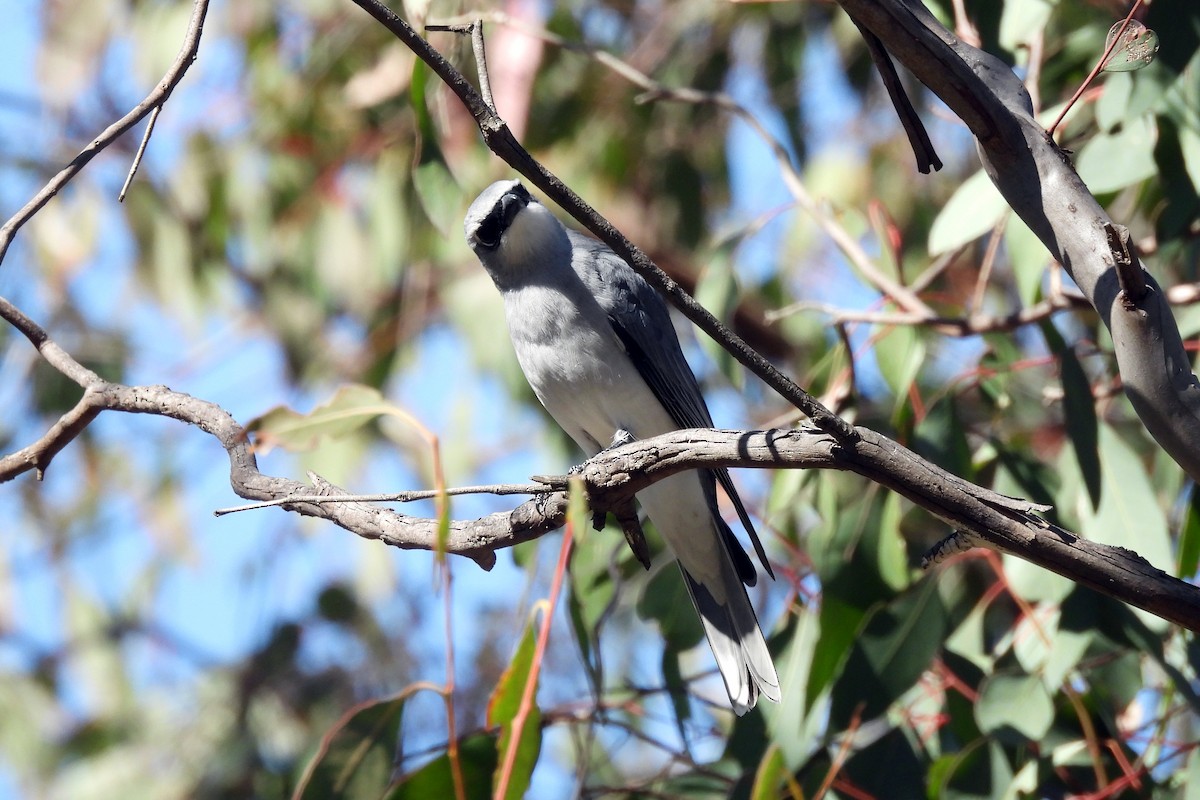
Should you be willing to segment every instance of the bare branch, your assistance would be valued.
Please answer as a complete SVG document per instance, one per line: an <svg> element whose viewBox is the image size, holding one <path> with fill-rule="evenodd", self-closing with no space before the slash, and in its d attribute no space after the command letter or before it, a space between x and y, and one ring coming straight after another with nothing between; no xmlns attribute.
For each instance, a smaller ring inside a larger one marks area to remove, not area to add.
<svg viewBox="0 0 1200 800"><path fill-rule="evenodd" d="M580 467L592 510L628 510L637 492L674 473L704 467L837 469L855 472L904 496L978 542L1018 555L1078 582L1190 628L1200 631L1200 590L1161 572L1133 552L1088 542L1037 517L1046 507L976 486L937 467L901 445L866 428L857 428L854 446L814 427L792 430L754 431L684 430L606 450ZM230 459L230 484L237 495L250 500L278 502L284 509L329 521L357 535L404 549L438 550L438 519L416 518L366 504L325 481L313 479L318 492L297 481L260 473L244 429L220 406L162 386L127 386L108 382L81 366L28 317L0 298L0 311L55 367L84 386L84 398L38 444L0 460L0 481L10 480L31 469L43 469L46 460L103 410L164 416L192 425L217 438ZM496 562L496 550L534 539L565 524L568 501L566 492L549 489L512 510L468 521L451 522L445 552L470 557L487 570ZM326 502L323 498L344 496L342 502ZM630 519L622 522L628 536Z"/></svg>
<svg viewBox="0 0 1200 800"><path fill-rule="evenodd" d="M22 208L0 228L0 263L2 263L15 234L27 222L98 154L150 113L161 107L169 97L195 59L208 7L208 0L194 0L192 15L178 56L162 79L146 98L124 116L106 128L65 167L59 172ZM149 137L149 127L145 135Z"/></svg>
<svg viewBox="0 0 1200 800"><path fill-rule="evenodd" d="M43 480L45 471L54 456L74 440L99 413L103 409L97 403L97 395L87 391L74 407L65 414L37 441L30 445L0 459L0 482L34 468L37 480Z"/></svg>
<svg viewBox="0 0 1200 800"><path fill-rule="evenodd" d="M309 503L348 502L370 503L393 502L406 503L436 498L440 496L459 496L479 494L490 494L500 496L520 494L531 495L541 494L553 489L565 489L565 479L551 483L543 482L528 484L499 484L448 488L444 490L422 490L341 496L322 495L311 493L282 497L266 501L214 510L214 516L222 516L246 511L262 509L295 503Z"/></svg>
<svg viewBox="0 0 1200 800"><path fill-rule="evenodd" d="M118 202L123 202L140 165L150 138L162 109L162 104L156 106L150 115L147 125L132 162L125 181L118 195Z"/></svg>
<svg viewBox="0 0 1200 800"><path fill-rule="evenodd" d="M962 317L935 316L929 317L902 312L843 309L825 303L802 301L768 313L767 320L773 322L802 311L818 311L831 317L835 324L854 323L899 326L920 326L948 336L965 337L994 332L1011 332L1025 325L1039 322L1060 311L1091 307L1084 298L1074 293L1064 292L1047 298L1035 304L1001 316L977 313Z"/></svg>

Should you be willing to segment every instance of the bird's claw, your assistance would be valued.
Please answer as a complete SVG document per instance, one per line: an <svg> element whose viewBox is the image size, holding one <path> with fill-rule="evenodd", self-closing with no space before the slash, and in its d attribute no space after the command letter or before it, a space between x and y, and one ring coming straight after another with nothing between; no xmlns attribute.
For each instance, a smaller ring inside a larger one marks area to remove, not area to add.
<svg viewBox="0 0 1200 800"><path fill-rule="evenodd" d="M635 557L644 568L649 571L651 564L648 545L636 511L632 502L613 510L613 513L621 527L626 540Z"/></svg>

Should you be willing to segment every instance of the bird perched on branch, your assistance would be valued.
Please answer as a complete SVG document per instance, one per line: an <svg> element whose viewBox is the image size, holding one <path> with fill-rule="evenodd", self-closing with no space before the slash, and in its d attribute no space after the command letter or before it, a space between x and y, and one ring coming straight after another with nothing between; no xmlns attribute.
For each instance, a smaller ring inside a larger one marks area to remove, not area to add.
<svg viewBox="0 0 1200 800"><path fill-rule="evenodd" d="M503 297L509 331L520 366L541 404L589 457L607 447L684 428L712 427L712 420L696 380L685 359L664 301L640 275L604 244L566 228L517 181L499 181L490 186L471 204L465 219L465 237ZM765 570L774 578L754 529L726 469L681 472L639 491L636 498L678 560L688 592L696 608L735 712L741 715L754 706L760 694L778 703L780 692L777 674L745 587L757 581L754 565L718 511L716 485L719 481L733 503Z"/></svg>

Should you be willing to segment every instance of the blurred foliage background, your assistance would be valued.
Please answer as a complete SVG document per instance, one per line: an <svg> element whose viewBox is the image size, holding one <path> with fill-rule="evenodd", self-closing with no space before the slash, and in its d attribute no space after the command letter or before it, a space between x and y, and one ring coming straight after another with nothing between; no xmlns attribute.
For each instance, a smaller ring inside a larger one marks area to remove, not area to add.
<svg viewBox="0 0 1200 800"><path fill-rule="evenodd" d="M531 150L701 300L815 394L968 479L1054 506L1053 520L1096 540L1132 548L1166 571L1193 580L1200 557L1200 501L1178 467L1156 449L1122 395L1106 332L1092 311L1069 308L1025 324L911 326L871 317L894 307L787 189L781 165L753 127L713 105L651 96L587 52L607 52L663 87L728 93L778 141L824 215L878 271L912 287L945 318L975 324L1070 295L1070 282L982 178L967 130L916 84L909 85L946 169L922 177L852 23L829 2L534 2L479 6L435 0L404 7L414 25L484 13L497 108ZM214 3L196 63L167 105L126 202L114 201L138 141L132 133L108 150L25 227L5 260L0 289L78 358L114 381L164 384L215 401L245 422L282 404L306 412L349 383L377 388L438 436L448 483L514 482L567 467L578 458L524 385L504 332L499 298L461 239L461 215L478 190L510 172L486 150L456 99L361 10L342 0ZM448 634L456 647L454 710L466 796L489 796L497 750L487 706L530 661L518 644L553 575L557 535L501 555L493 572L454 562L450 622L432 555L397 551L273 509L212 519L213 508L236 504L218 443L167 419L103 415L56 460L42 483L24 475L0 494L0 796L21 797L289 797L311 764L307 796L453 797L442 699L406 686L445 680ZM925 574L919 556L948 531L930 515L856 476L828 473L737 474L781 578L754 595L784 682L785 703L734 719L666 556L643 574L614 530L581 533L545 660L523 775L532 797L1200 797L1195 637L1017 560L972 551ZM1200 213L1200 7L1189 0L1154 0L1138 16L1162 41L1157 59L1142 71L1106 74L1070 113L1060 136L1091 189L1132 234L1156 279L1173 290L1185 339L1200 331L1194 300ZM192 6L166 0L47 1L8 9L0 103L0 216L9 216L87 142L155 84L176 55ZM936 0L930 6L949 26L1015 66L1049 122L1091 68L1127 4L1108 0L966 0L963 11ZM300 477L307 468L357 492L432 486L432 453L417 431L389 417L304 452L264 452L263 470ZM7 453L39 437L79 394L6 328L0 374L0 442ZM720 427L789 425L796 417L713 345L683 332ZM434 32L430 41L470 75L475 69L464 37ZM506 498L455 498L456 519L512 507Z"/></svg>

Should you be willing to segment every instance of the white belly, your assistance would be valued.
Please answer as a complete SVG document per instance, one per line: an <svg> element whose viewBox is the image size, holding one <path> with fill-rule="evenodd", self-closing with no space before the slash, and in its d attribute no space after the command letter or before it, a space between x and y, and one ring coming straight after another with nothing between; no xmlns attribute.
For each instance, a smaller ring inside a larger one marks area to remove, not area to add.
<svg viewBox="0 0 1200 800"><path fill-rule="evenodd" d="M510 331L521 368L540 402L563 429L590 455L610 445L617 430L625 430L640 440L678 428L644 381L598 307L590 320L578 308L564 306L562 295L525 288L518 302L505 303Z"/></svg>

